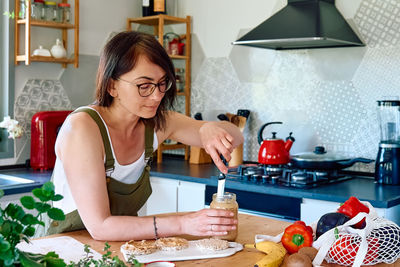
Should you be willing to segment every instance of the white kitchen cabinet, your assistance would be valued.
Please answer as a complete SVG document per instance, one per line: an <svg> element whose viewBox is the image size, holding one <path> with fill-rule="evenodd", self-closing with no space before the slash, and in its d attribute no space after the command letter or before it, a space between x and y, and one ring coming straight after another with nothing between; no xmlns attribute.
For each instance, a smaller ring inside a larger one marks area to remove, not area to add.
<svg viewBox="0 0 400 267"><path fill-rule="evenodd" d="M178 200L177 211L180 212L196 211L205 208L205 185L197 183L182 181L180 181L178 188Z"/></svg>
<svg viewBox="0 0 400 267"><path fill-rule="evenodd" d="M331 212L335 212L340 205L340 203L338 202L325 201L312 199L303 198L301 205L301 220L309 224L313 222L317 222L321 216L327 213ZM400 223L400 205L389 208L375 208L376 212L377 212L378 216L385 218L394 222L398 224Z"/></svg>
<svg viewBox="0 0 400 267"><path fill-rule="evenodd" d="M138 212L138 216L143 216L164 213L195 211L204 208L205 202L205 185L203 184L170 179L158 177L150 177L150 180L152 188L152 193L146 203Z"/></svg>

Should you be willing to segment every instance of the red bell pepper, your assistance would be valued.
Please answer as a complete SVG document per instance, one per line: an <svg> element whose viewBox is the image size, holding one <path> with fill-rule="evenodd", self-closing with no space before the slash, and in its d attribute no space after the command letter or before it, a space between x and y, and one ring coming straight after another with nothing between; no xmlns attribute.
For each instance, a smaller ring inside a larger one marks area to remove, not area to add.
<svg viewBox="0 0 400 267"><path fill-rule="evenodd" d="M360 202L356 197L352 196L344 203L344 204L339 207L338 212L346 215L350 217L351 218L355 217L358 213L363 212L369 213L369 208ZM354 225L354 227L360 229L365 227L365 219L363 219L363 220Z"/></svg>
<svg viewBox="0 0 400 267"><path fill-rule="evenodd" d="M360 245L360 240L349 234L345 234L340 236L337 240L332 246L329 251L329 257L333 259L337 263L343 265L349 266L353 264ZM378 239L370 236L367 240L368 244L368 248L367 253L363 261L363 264L377 263L373 261L378 257L379 245Z"/></svg>
<svg viewBox="0 0 400 267"><path fill-rule="evenodd" d="M298 252L299 249L303 247L309 247L312 245L313 239L313 235L311 227L307 227L305 223L301 221L296 221L296 222L286 228L283 235L281 240L282 244L285 248L290 254Z"/></svg>

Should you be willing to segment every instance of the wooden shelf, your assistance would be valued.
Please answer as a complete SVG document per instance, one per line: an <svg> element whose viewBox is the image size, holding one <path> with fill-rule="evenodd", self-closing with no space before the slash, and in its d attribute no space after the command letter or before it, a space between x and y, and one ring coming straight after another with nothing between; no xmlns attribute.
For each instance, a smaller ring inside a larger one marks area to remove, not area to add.
<svg viewBox="0 0 400 267"><path fill-rule="evenodd" d="M46 62L57 63L68 64L72 64L74 63L74 59L62 58L57 58L41 56L31 56L30 60L33 62ZM24 55L18 55L16 59L18 61L24 61L26 60L26 56Z"/></svg>
<svg viewBox="0 0 400 267"><path fill-rule="evenodd" d="M73 29L76 27L72 24L68 24L55 22L48 21L36 20L31 19L30 22L31 26L36 26L52 28L61 29ZM17 20L17 24L26 24L28 20L24 19L23 20L19 19L21 20Z"/></svg>
<svg viewBox="0 0 400 267"><path fill-rule="evenodd" d="M175 17L161 14L159 15L149 16L145 17L135 18L128 18L128 24L133 23L141 24L146 25L153 26L157 26L159 25L161 20L165 21L164 22L164 25L177 24L187 23L187 18L183 18Z"/></svg>
<svg viewBox="0 0 400 267"><path fill-rule="evenodd" d="M188 57L184 55L170 55L168 56L172 59L186 59L184 60L188 59Z"/></svg>
<svg viewBox="0 0 400 267"><path fill-rule="evenodd" d="M184 90L181 92L177 92L177 96L185 96L185 114L190 117L190 101L191 79L191 17L187 16L184 18L170 16L161 14L159 15L135 18L127 18L127 30L130 31L132 30L132 23L144 25L153 26L154 31L154 35L158 37L158 41L162 46L164 42L164 26L172 24L186 24L186 32L179 35L180 39L185 41L185 55L169 55L170 59L181 60L185 60L185 69L184 82L185 80ZM160 144L157 151L157 161L158 163L162 162L162 152L166 150L178 149L185 148L185 160L188 160L189 156L189 146L182 144L170 145L172 144Z"/></svg>
<svg viewBox="0 0 400 267"><path fill-rule="evenodd" d="M16 20L15 27L14 50L15 55L14 58L15 65L17 65L21 62L25 62L25 65L30 65L31 62L61 63L63 68L67 68L67 64L73 64L76 69L79 65L79 0L75 0L74 13L74 24L39 20L32 19L30 16L31 12L31 4L33 0L26 0L26 18ZM40 27L51 28L59 30L62 32L62 41L65 49L68 51L68 30L74 30L74 48L73 53L74 57L72 59L66 58L57 59L52 57L35 56L31 55L31 27ZM24 28L25 32L23 40L25 41L24 46L24 52L20 52L20 42L22 38L20 38L20 28ZM15 14L19 14L20 6L20 1L15 1ZM61 0L62 3L67 3L69 0Z"/></svg>

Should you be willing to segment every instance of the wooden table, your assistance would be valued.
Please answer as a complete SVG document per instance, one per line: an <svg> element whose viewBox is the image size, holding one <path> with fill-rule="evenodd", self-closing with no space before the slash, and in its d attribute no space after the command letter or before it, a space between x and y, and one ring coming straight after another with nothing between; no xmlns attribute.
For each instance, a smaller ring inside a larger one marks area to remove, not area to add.
<svg viewBox="0 0 400 267"><path fill-rule="evenodd" d="M256 234L276 235L282 232L291 223L273 219L263 218L261 217L243 214L239 214L239 228L238 235L236 242L243 244L248 243L254 243L254 238ZM216 266L220 267L243 266L251 266L265 255L257 250L244 248L245 249L229 257L209 259L181 261L175 262L177 266ZM105 242L101 241L96 241L91 238L87 231L84 230L49 236L49 237L62 236L69 236L85 244L89 244L92 248L102 254ZM123 260L122 254L119 250L121 245L125 242L108 242L111 246L111 250ZM400 267L400 259L395 264L379 264L374 266L380 267L387 266ZM335 267L341 265L327 264L325 262L324 266ZM197 239L193 237L185 236L185 238L192 239Z"/></svg>

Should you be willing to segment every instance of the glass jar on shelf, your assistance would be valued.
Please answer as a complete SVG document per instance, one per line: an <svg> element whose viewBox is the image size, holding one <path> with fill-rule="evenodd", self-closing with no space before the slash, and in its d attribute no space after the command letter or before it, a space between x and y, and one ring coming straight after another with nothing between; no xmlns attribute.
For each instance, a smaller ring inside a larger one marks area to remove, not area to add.
<svg viewBox="0 0 400 267"><path fill-rule="evenodd" d="M62 23L70 23L71 19L70 3L59 3L58 6L58 21Z"/></svg>
<svg viewBox="0 0 400 267"><path fill-rule="evenodd" d="M44 4L44 0L34 0L34 1L31 5L31 18L37 20L44 20L45 16Z"/></svg>
<svg viewBox="0 0 400 267"><path fill-rule="evenodd" d="M185 72L184 68L175 68L176 82L177 92L182 92L184 91L185 83Z"/></svg>
<svg viewBox="0 0 400 267"><path fill-rule="evenodd" d="M45 7L44 5L45 11L45 19L46 21L50 21L57 22L58 20L58 10L56 2L50 1L45 1Z"/></svg>
<svg viewBox="0 0 400 267"><path fill-rule="evenodd" d="M19 0L20 4L18 17L21 19L25 19L26 15L26 1L24 0Z"/></svg>

